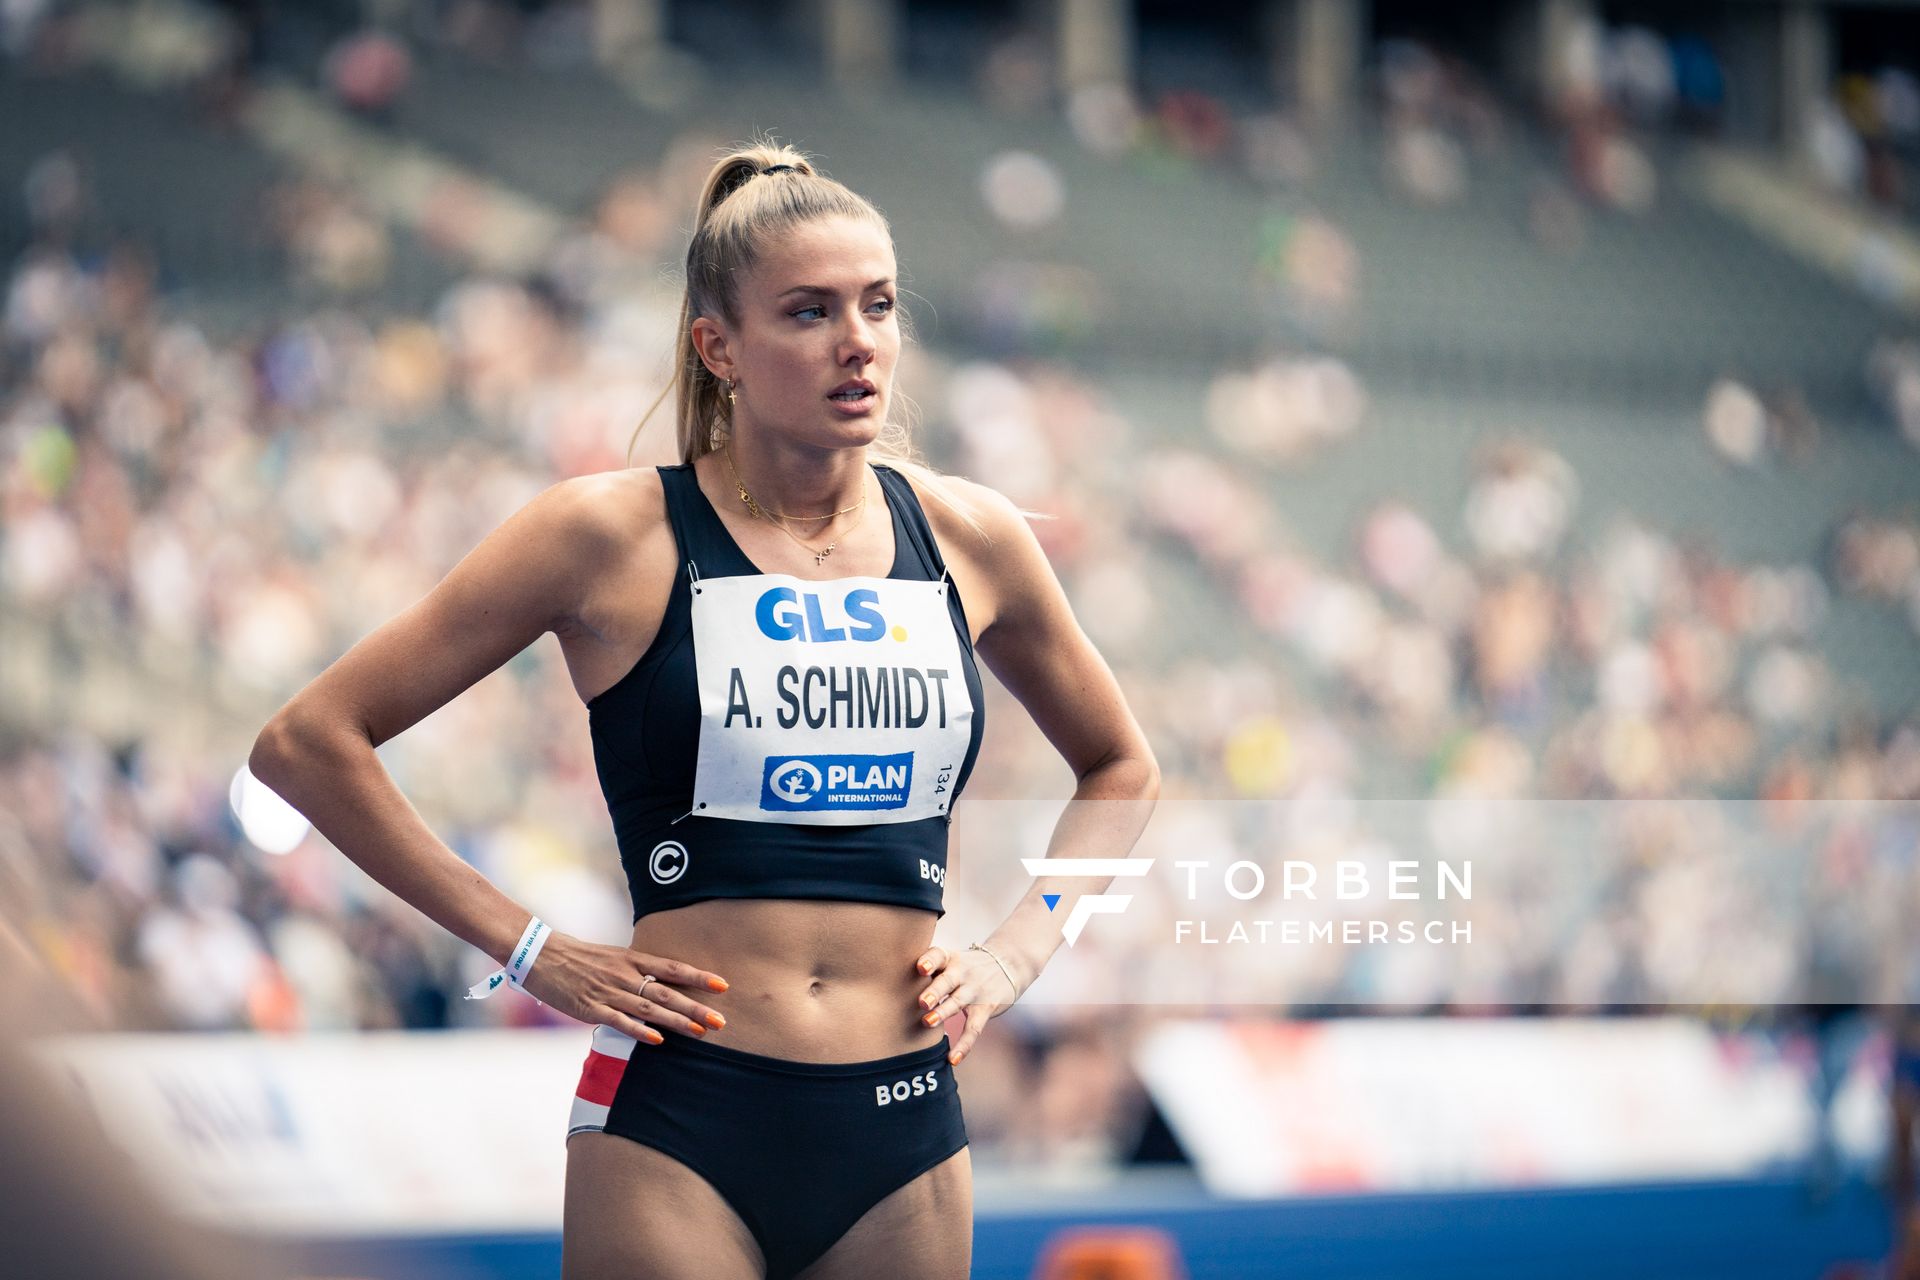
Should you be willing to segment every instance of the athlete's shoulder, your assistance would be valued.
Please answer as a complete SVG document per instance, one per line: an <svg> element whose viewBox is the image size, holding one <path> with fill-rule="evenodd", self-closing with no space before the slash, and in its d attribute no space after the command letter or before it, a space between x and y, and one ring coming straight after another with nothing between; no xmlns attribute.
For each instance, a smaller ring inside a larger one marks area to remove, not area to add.
<svg viewBox="0 0 1920 1280"><path fill-rule="evenodd" d="M542 507L543 523L568 544L590 548L630 546L636 538L665 525L666 503L660 475L652 466L591 473L560 480L539 495L529 507Z"/></svg>
<svg viewBox="0 0 1920 1280"><path fill-rule="evenodd" d="M986 561L1031 537L1027 516L1012 500L990 486L958 476L933 474L913 475L903 472L913 486L935 535L949 555L956 551Z"/></svg>

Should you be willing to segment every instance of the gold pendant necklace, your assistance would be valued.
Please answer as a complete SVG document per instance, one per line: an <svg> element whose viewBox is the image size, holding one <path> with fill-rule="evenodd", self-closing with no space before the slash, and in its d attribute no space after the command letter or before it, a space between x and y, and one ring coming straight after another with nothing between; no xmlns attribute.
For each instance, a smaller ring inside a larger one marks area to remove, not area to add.
<svg viewBox="0 0 1920 1280"><path fill-rule="evenodd" d="M729 442L723 452L735 487L743 503L754 517L768 519L797 544L813 556L818 567L837 549L838 539L830 540L825 549L817 549L809 545L787 527L785 520L797 520L808 523L830 520L851 512L859 512L846 533L859 527L868 499L864 484L861 498L855 503L821 516L791 516L764 508L751 494L742 482L735 466Z"/></svg>

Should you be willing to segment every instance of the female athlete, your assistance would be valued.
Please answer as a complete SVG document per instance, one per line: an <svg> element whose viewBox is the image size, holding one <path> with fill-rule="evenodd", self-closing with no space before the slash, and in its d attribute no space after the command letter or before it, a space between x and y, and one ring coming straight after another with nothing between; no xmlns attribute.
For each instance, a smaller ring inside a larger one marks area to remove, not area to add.
<svg viewBox="0 0 1920 1280"><path fill-rule="evenodd" d="M1079 779L1047 856L1125 856L1157 795L1158 767L1110 672L1083 633L1021 512L994 491L912 465L891 412L901 339L891 228L878 210L786 147L755 145L720 160L707 179L689 252L675 389L681 466L584 476L552 485L485 539L422 601L369 635L295 697L262 732L251 767L355 861L404 900L507 966L498 976L596 1029L570 1127L563 1249L567 1277L965 1277L971 1260L971 1169L952 1068L1039 973L1062 936L1041 895L1097 890L1084 878L1039 879L991 936L961 950L931 945L946 877L947 826L984 728L976 653L1024 706ZM435 838L395 787L373 751L550 631L556 634L583 702L636 916L630 946L599 945L551 931Z"/></svg>

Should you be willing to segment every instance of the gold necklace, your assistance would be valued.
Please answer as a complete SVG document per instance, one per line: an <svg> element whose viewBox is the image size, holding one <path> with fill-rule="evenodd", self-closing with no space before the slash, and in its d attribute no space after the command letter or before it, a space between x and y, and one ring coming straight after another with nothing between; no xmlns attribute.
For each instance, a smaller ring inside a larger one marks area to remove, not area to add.
<svg viewBox="0 0 1920 1280"><path fill-rule="evenodd" d="M729 442L723 451L735 486L741 499L752 515L770 520L786 535L814 557L816 565L822 564L837 548L838 539L831 540L824 549L815 549L790 530L784 522L791 519L806 522L815 522L832 519L849 512L858 512L847 533L858 527L863 517L868 498L864 483L862 497L855 503L825 515L809 517L791 516L765 508L754 499L741 480L734 463Z"/></svg>

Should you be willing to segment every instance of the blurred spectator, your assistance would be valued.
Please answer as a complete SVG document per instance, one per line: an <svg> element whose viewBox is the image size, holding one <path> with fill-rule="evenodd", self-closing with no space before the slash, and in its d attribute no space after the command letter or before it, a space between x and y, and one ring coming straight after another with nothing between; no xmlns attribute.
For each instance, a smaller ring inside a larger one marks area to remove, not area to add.
<svg viewBox="0 0 1920 1280"><path fill-rule="evenodd" d="M1366 394L1356 375L1344 362L1330 357L1271 361L1249 374L1227 373L1216 375L1207 394L1206 417L1210 429L1223 445L1244 456L1287 462L1301 461L1326 443L1336 441L1357 430L1367 408Z"/></svg>
<svg viewBox="0 0 1920 1280"><path fill-rule="evenodd" d="M1725 458L1740 465L1755 466L1764 459L1768 434L1765 408L1756 394L1742 383L1729 378L1721 378L1709 390L1704 416L1705 429L1710 443Z"/></svg>
<svg viewBox="0 0 1920 1280"><path fill-rule="evenodd" d="M1547 448L1508 442L1487 451L1477 463L1477 478L1466 499L1465 523L1480 555L1495 562L1543 560L1554 554L1568 529L1578 502L1578 481L1564 460Z"/></svg>
<svg viewBox="0 0 1920 1280"><path fill-rule="evenodd" d="M321 76L336 101L354 114L380 121L389 119L394 105L404 92L412 73L412 57L404 44L386 32L370 28L342 38L327 52Z"/></svg>
<svg viewBox="0 0 1920 1280"><path fill-rule="evenodd" d="M373 292L386 282L390 266L391 249L388 230L383 223L369 215L353 197L314 181L290 182L269 195L267 216L274 233L286 249L301 277L332 292L348 294Z"/></svg>
<svg viewBox="0 0 1920 1280"><path fill-rule="evenodd" d="M1058 219L1065 205L1065 188L1057 169L1041 157L1026 151L1008 151L992 156L983 167L980 185L983 202L1002 225L1015 230L1030 231L1044 227Z"/></svg>
<svg viewBox="0 0 1920 1280"><path fill-rule="evenodd" d="M1869 387L1905 440L1920 449L1920 340L1884 338L1875 343L1869 357L1866 370Z"/></svg>

